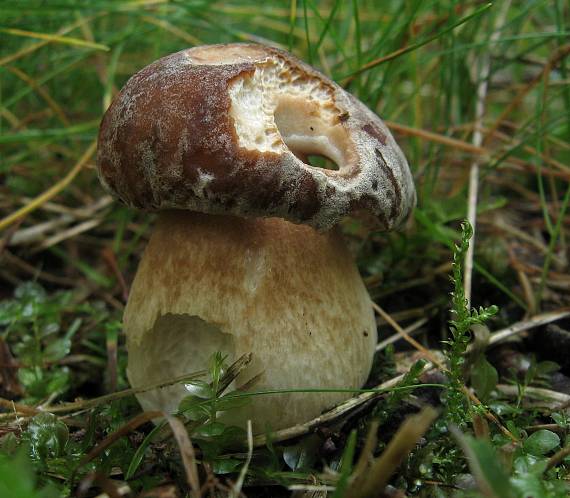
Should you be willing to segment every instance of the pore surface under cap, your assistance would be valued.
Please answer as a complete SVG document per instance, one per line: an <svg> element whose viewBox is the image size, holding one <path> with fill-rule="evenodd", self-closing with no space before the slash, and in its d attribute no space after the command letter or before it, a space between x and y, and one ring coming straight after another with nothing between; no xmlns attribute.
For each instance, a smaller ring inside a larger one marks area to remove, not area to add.
<svg viewBox="0 0 570 498"><path fill-rule="evenodd" d="M126 204L148 210L175 208L214 214L226 213L241 216L274 216L328 230L348 214L364 210L377 217L383 227L389 230L407 218L415 202L415 189L406 160L383 122L359 101L320 73L283 51L259 45L232 44L197 47L167 56L146 67L130 79L115 99L104 117L99 134L98 167L103 184ZM338 171L309 166L301 158L316 153L329 158L339 166Z"/></svg>

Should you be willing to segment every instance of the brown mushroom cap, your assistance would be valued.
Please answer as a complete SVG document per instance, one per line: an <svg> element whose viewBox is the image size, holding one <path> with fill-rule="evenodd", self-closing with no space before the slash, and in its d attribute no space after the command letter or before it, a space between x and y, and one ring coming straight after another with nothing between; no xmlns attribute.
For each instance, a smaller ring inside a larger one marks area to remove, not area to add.
<svg viewBox="0 0 570 498"><path fill-rule="evenodd" d="M365 210L375 216L386 230L395 227L407 218L415 202L415 190L406 160L384 123L359 101L323 75L284 51L259 45L232 44L197 47L167 56L149 65L133 76L121 90L104 116L99 135L98 166L101 180L110 191L128 205L148 210L187 209L204 213L247 216L280 217L296 223L305 223L321 230L329 229L350 213ZM338 171L309 166L299 158L310 154L324 155L338 164Z"/></svg>

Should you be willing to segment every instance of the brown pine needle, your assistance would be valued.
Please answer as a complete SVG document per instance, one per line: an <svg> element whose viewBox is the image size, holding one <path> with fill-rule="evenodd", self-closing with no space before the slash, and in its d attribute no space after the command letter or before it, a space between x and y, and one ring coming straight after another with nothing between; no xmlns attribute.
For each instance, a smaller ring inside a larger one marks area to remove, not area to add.
<svg viewBox="0 0 570 498"><path fill-rule="evenodd" d="M93 141L67 175L50 188L31 201L26 205L0 220L0 230L5 229L16 221L37 209L43 204L47 202L64 190L74 179L86 163L90 160L96 149L96 142Z"/></svg>
<svg viewBox="0 0 570 498"><path fill-rule="evenodd" d="M251 420L247 420L247 438L248 448L246 460L240 471L238 478L230 493L229 494L229 498L238 498L243 494L241 492L253 454L253 439L252 424Z"/></svg>
<svg viewBox="0 0 570 498"><path fill-rule="evenodd" d="M19 414L27 416L33 416L37 414L39 410L33 407L15 402L11 400L0 398L0 407L14 414Z"/></svg>
<svg viewBox="0 0 570 498"><path fill-rule="evenodd" d="M190 44L191 46L204 44L199 38L198 38L178 27L177 27L165 20L156 18L151 16L142 16L140 19L148 23L156 26L168 32Z"/></svg>
<svg viewBox="0 0 570 498"><path fill-rule="evenodd" d="M85 456L81 460L78 466L78 468L88 463L121 438L144 424L154 419L164 416L164 413L159 411L152 411L148 412L143 412L139 414L115 431L106 437Z"/></svg>
<svg viewBox="0 0 570 498"><path fill-rule="evenodd" d="M431 142L437 143L472 154L482 156L487 160L493 156L493 150L480 146L476 146L468 142L437 133L426 130L405 125L391 121L385 120L385 124L392 130L405 135L418 137ZM566 180L570 180L570 170L564 165L562 170L559 167L561 163L553 163L561 171L545 168L541 168L541 176L552 175ZM536 173L536 168L528 163L518 158L512 157L510 161L523 169Z"/></svg>
<svg viewBox="0 0 570 498"><path fill-rule="evenodd" d="M7 64L23 57L49 44L53 40L44 40L24 47L18 51L8 55L0 59L0 66ZM85 23L106 15L106 12L101 12L87 18L83 18L76 22L59 30L56 34L56 36L62 36L72 31Z"/></svg>
<svg viewBox="0 0 570 498"><path fill-rule="evenodd" d="M105 51L109 51L111 49L107 46L102 44L89 42L81 39L51 34L41 33L11 28L0 28L0 32L10 34L16 36L21 36L45 40L51 42L66 44L79 47L88 48Z"/></svg>
<svg viewBox="0 0 570 498"><path fill-rule="evenodd" d="M550 458L547 464L545 471L546 471L556 466L564 461L566 457L570 455L570 445L563 448L556 453Z"/></svg>
<svg viewBox="0 0 570 498"><path fill-rule="evenodd" d="M514 109L519 107L524 98L554 67L570 53L570 43L559 48L552 56L544 67L542 71L537 74L528 84L524 86L509 104L501 113L490 128L486 132L485 138L483 142L484 145L495 132L499 128L501 124Z"/></svg>
<svg viewBox="0 0 570 498"><path fill-rule="evenodd" d="M407 333L389 314L373 301L372 305L374 309L388 324L394 328L402 338L419 351L432 363L438 367L441 371L447 371L447 368L427 349Z"/></svg>
<svg viewBox="0 0 570 498"><path fill-rule="evenodd" d="M38 94L43 98L49 107L58 117L65 126L69 126L70 123L62 108L51 96L46 89L33 78L17 67L7 66L6 69L14 74L19 78L26 83Z"/></svg>

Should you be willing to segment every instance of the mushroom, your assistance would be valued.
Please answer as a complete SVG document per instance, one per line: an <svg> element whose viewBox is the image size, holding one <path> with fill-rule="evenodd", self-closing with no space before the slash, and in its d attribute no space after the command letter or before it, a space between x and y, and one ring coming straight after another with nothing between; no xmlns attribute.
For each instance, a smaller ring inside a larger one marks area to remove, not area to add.
<svg viewBox="0 0 570 498"><path fill-rule="evenodd" d="M415 203L415 188L406 160L384 123L362 103L319 72L284 51L258 44L228 44L196 47L163 57L132 76L116 97L102 120L98 145L98 172L104 187L129 206L160 213L132 285L124 316L128 353L128 377L133 387L146 386L205 368L212 352L221 351L231 360L252 351L253 361L235 381L237 388L258 373L257 390L360 388L369 374L377 336L370 298L337 226L344 217L365 211L384 229L392 229L406 220ZM256 432L281 428L308 420L351 395L347 392L299 392L255 397L250 405L227 414L233 423L251 418ZM174 412L187 391L182 384L138 394L143 409ZM308 155L321 155L336 163L338 171L315 167L305 162Z"/></svg>

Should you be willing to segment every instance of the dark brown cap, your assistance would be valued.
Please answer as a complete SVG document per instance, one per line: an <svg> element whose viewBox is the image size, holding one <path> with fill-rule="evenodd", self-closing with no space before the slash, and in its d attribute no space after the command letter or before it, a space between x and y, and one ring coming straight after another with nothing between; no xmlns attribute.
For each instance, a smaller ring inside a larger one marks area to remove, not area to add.
<svg viewBox="0 0 570 498"><path fill-rule="evenodd" d="M415 203L415 189L406 159L383 122L359 101L323 75L286 52L261 45L231 44L196 47L166 56L144 68L130 79L113 101L101 124L98 146L98 167L101 180L108 190L128 205L148 210L185 209L214 214L226 213L241 216L281 217L296 223L306 223L318 229L329 229L352 212L364 210L377 217L384 228L390 229L406 219ZM302 159L312 154L324 155L337 163L339 170L323 169L306 164Z"/></svg>

